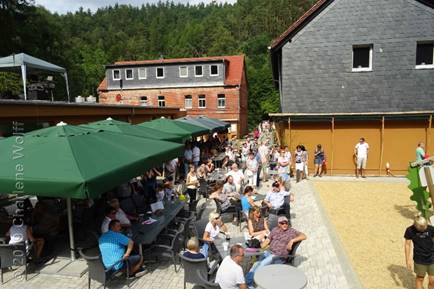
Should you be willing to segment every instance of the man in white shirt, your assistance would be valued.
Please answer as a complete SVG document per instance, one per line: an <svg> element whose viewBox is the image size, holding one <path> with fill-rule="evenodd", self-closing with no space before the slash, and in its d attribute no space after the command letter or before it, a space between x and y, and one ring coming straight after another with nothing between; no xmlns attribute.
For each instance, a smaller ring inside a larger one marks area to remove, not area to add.
<svg viewBox="0 0 434 289"><path fill-rule="evenodd" d="M265 203L270 210L270 213L278 213L279 209L281 209L285 203L285 197L290 195L290 193L285 191L281 191L280 186L278 182L274 182L272 185L272 191L268 193L267 194L263 202Z"/></svg>
<svg viewBox="0 0 434 289"><path fill-rule="evenodd" d="M217 272L215 282L219 284L221 289L247 289L247 287L241 265L243 261L244 257L244 250L242 246L236 244L230 248L230 256L226 256L222 262Z"/></svg>
<svg viewBox="0 0 434 289"><path fill-rule="evenodd" d="M192 154L192 160L195 167L195 169L197 169L199 165L200 161L200 150L197 144L196 143L193 145Z"/></svg>
<svg viewBox="0 0 434 289"><path fill-rule="evenodd" d="M173 183L174 185L174 181L176 178L176 171L178 166L178 162L179 162L178 158L175 158L170 161L165 163L165 167L167 174L168 177L172 177Z"/></svg>
<svg viewBox="0 0 434 289"><path fill-rule="evenodd" d="M233 163L231 167L231 170L225 175L228 176L232 176L234 181L235 187L236 185L237 192L240 192L242 181L244 180L244 176L243 172L238 169L238 165L235 163Z"/></svg>
<svg viewBox="0 0 434 289"><path fill-rule="evenodd" d="M119 220L122 227L123 228L127 228L131 227L131 223L126 214L120 207L120 204L118 199L116 198L112 198L114 199L110 200L110 206L114 208L116 211L115 219Z"/></svg>
<svg viewBox="0 0 434 289"><path fill-rule="evenodd" d="M360 173L361 178L365 178L365 172L368 154L369 148L368 142L367 144L362 136L359 141L360 142L356 144L355 149L356 161L357 159L356 176L358 179Z"/></svg>

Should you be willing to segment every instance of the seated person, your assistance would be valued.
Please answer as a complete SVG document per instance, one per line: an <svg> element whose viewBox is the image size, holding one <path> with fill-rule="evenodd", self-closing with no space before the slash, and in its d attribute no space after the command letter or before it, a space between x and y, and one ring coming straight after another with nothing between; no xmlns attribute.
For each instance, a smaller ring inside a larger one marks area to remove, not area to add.
<svg viewBox="0 0 434 289"><path fill-rule="evenodd" d="M230 256L226 256L223 260L217 272L215 282L219 284L221 289L232 289L236 288L243 289L247 289L246 282L244 277L243 270L242 266L244 257L244 250L242 246L235 244L230 249Z"/></svg>
<svg viewBox="0 0 434 289"><path fill-rule="evenodd" d="M234 179L232 175L230 175L226 177L226 181L223 187L223 193L230 197L237 199L240 199L240 195L237 190L237 188L234 182Z"/></svg>
<svg viewBox="0 0 434 289"><path fill-rule="evenodd" d="M155 195L156 201L162 201L160 202L164 201L165 197L165 193L164 186L161 184L157 184L155 190Z"/></svg>
<svg viewBox="0 0 434 289"><path fill-rule="evenodd" d="M268 237L264 242L265 246L269 244L270 246L269 250L265 251L263 255L260 260L254 264L249 272L246 276L248 286L253 285L254 274L256 270L264 266L272 264L280 263L280 264L284 263L283 259L287 257L289 252L292 248L293 244L306 239L306 235L293 229L289 227L288 219L284 216L280 216L278 219L278 227L274 228L271 232Z"/></svg>
<svg viewBox="0 0 434 289"><path fill-rule="evenodd" d="M184 256L191 259L203 259L205 258L204 254L201 253L199 249L199 242L197 238L196 237L192 237L187 241L186 250L183 254L183 256Z"/></svg>
<svg viewBox="0 0 434 289"><path fill-rule="evenodd" d="M208 159L206 163L206 168L205 166L206 170L207 174L208 174L214 171L214 165L212 159Z"/></svg>
<svg viewBox="0 0 434 289"><path fill-rule="evenodd" d="M19 217L14 218L11 226L6 234L6 236L10 237L9 244L16 244L25 243L28 250L28 243L31 242L33 243L35 251L35 256L38 260L41 256L44 245L44 239L40 238L35 238L32 233L32 228L26 225L23 219Z"/></svg>
<svg viewBox="0 0 434 289"><path fill-rule="evenodd" d="M111 221L116 219L117 210L114 208L110 206L107 206L105 210L105 217L102 222L101 227L101 232L102 234L107 232L109 229L109 225Z"/></svg>
<svg viewBox="0 0 434 289"><path fill-rule="evenodd" d="M221 202L220 203L221 209L222 211L226 211L231 205L230 199L227 194L223 192L223 186L221 183L217 183L214 187L212 192L209 197L211 199L216 199Z"/></svg>
<svg viewBox="0 0 434 289"><path fill-rule="evenodd" d="M270 212L270 213L277 214L278 212L283 206L285 202L285 196L290 196L289 192L283 191L281 191L280 185L277 181L272 184L272 191L268 193L267 194L263 202L268 208Z"/></svg>
<svg viewBox="0 0 434 289"><path fill-rule="evenodd" d="M60 221L60 217L55 216L48 212L47 205L43 202L37 202L34 209L32 213L32 231L33 235L40 237L46 240L51 237L57 236L61 230Z"/></svg>
<svg viewBox="0 0 434 289"><path fill-rule="evenodd" d="M167 200L172 200L176 198L177 198L176 192L175 191L172 177L169 176L168 178L164 180L163 187L165 196Z"/></svg>
<svg viewBox="0 0 434 289"><path fill-rule="evenodd" d="M255 206L255 203L252 197L252 195L254 192L254 191L252 186L246 186L244 190L243 195L241 198L241 204L242 210L246 217L248 218L250 209Z"/></svg>
<svg viewBox="0 0 434 289"><path fill-rule="evenodd" d="M214 241L222 230L222 233L228 232L228 230L226 226L223 222L219 213L215 212L211 212L209 215L209 221L205 228L203 235L203 238L202 238L205 242L202 248L202 251L206 258L208 256L209 244L214 242Z"/></svg>
<svg viewBox="0 0 434 289"><path fill-rule="evenodd" d="M134 243L133 241L121 233L121 223L115 219L109 222L109 230L99 237L99 247L101 254L104 267L111 270L111 271L124 269L126 260L129 267L129 273L132 275L143 270L142 266L143 262L142 256L138 255L131 255L133 249Z"/></svg>
<svg viewBox="0 0 434 289"><path fill-rule="evenodd" d="M132 216L128 216L120 207L120 204L118 199L116 198L112 198L114 199L110 200L110 206L116 210L116 212L115 219L119 220L121 224L122 228L127 228L131 227L130 217L132 219L138 219Z"/></svg>
<svg viewBox="0 0 434 289"><path fill-rule="evenodd" d="M251 238L255 238L259 240L262 246L263 242L264 241L265 241L270 232L267 221L261 214L261 210L259 207L255 206L250 209L249 217L247 223L248 227L248 231Z"/></svg>

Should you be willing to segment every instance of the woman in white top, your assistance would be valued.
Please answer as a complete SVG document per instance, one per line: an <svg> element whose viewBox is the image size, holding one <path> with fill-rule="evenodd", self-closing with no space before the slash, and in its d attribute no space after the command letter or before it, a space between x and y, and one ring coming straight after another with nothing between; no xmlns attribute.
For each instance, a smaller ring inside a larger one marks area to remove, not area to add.
<svg viewBox="0 0 434 289"><path fill-rule="evenodd" d="M203 240L209 242L213 242L220 232L224 232L223 233L227 232L227 228L225 224L223 222L219 213L215 212L211 212L209 215L209 221L207 225L206 226L203 236Z"/></svg>
<svg viewBox="0 0 434 289"><path fill-rule="evenodd" d="M186 180L187 192L190 198L190 209L194 209L194 204L196 200L197 189L199 184L199 181L197 177L195 167L192 165L190 165Z"/></svg>
<svg viewBox="0 0 434 289"><path fill-rule="evenodd" d="M9 244L29 243L27 242L30 241L34 244L36 258L39 259L41 255L44 244L44 239L40 238L34 238L31 227L27 226L22 218L14 218L13 223L6 235L10 237Z"/></svg>

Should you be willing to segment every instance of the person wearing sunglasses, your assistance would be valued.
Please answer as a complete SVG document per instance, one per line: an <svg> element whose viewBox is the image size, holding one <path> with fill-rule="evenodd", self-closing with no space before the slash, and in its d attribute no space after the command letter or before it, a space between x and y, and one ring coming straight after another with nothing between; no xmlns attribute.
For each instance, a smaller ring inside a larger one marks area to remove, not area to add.
<svg viewBox="0 0 434 289"><path fill-rule="evenodd" d="M264 266L272 264L282 264L288 255L291 250L294 243L305 240L307 238L305 234L298 231L290 227L288 219L284 216L280 216L278 219L278 226L273 229L267 239L263 243L265 248L268 244L270 245L269 250L265 251L263 255L258 262L257 262L252 266L251 270L247 273L246 278L247 285L252 286L254 278L254 274L256 270Z"/></svg>

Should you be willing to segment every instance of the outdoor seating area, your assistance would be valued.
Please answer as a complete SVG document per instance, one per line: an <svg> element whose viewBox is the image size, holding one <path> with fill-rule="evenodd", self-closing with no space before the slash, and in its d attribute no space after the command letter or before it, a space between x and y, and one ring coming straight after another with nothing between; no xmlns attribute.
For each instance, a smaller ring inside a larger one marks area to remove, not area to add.
<svg viewBox="0 0 434 289"><path fill-rule="evenodd" d="M212 267L193 277L185 275L185 281L217 288L221 284L217 278L220 266L227 257L232 259L232 252L237 245L246 252L241 263L244 274L248 275L270 247L266 237L282 223L289 224L289 194L283 181L277 177L270 188L264 173L252 184L249 172L262 172L258 163L252 165L250 155L256 154L260 158L256 139L249 137L241 143L226 140L224 131L226 124L192 122L184 120L159 119L136 125L110 119L74 127L61 122L56 126L30 132L22 135L25 151L33 151L25 161L26 172L23 179L26 188L19 192L14 188L15 173L13 163L1 158L0 191L8 197L1 200L4 205L1 211L4 215L1 236L4 243L0 245L0 261L2 272L20 272L18 265L23 265L25 277L28 272L41 274L51 266L69 255L71 259L56 274L80 278L87 275L89 289L95 283L107 286L115 278L128 286L147 273L148 264L170 263L175 273L206 265ZM193 264L184 254L195 239L202 250L206 248L204 261ZM286 253L284 258L276 256L271 262L292 264L299 243ZM16 135L0 141L2 152L16 141ZM19 248L24 254L17 263L10 254ZM12 282L18 274L8 275L4 282ZM78 272L67 273L70 267L79 268ZM305 236L294 230L295 236ZM87 265L68 266L74 263Z"/></svg>

